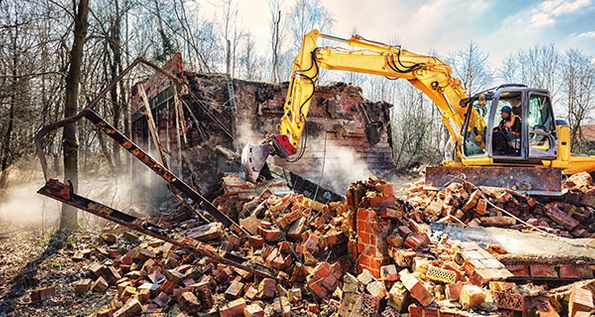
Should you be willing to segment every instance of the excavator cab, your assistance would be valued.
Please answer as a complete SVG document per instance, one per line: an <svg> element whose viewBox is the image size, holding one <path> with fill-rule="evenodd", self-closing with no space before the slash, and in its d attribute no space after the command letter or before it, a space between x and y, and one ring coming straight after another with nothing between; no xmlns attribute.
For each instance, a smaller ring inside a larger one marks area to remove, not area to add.
<svg viewBox="0 0 595 317"><path fill-rule="evenodd" d="M487 158L491 158L493 163L519 163L538 164L545 160L552 160L556 158L558 139L556 133L556 123L549 94L547 90L529 88L524 85L515 84L511 85L503 85L489 91L483 92L470 99L463 131L462 156L463 161L476 161ZM478 113L480 119L470 120L472 112Z"/></svg>

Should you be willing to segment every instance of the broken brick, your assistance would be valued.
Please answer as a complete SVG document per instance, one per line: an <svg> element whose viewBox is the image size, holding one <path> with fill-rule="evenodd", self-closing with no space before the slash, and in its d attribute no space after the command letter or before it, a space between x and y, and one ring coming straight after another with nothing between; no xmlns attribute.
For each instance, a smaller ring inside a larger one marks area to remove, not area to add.
<svg viewBox="0 0 595 317"><path fill-rule="evenodd" d="M219 309L220 315L220 317L235 317L244 316L244 312L246 307L246 302L243 298L239 298L224 305Z"/></svg>
<svg viewBox="0 0 595 317"><path fill-rule="evenodd" d="M270 278L265 278L259 283L258 288L258 297L261 298L265 299L269 299L274 297L276 292L276 281Z"/></svg>
<svg viewBox="0 0 595 317"><path fill-rule="evenodd" d="M129 300L128 300L124 306L116 311L113 316L116 317L130 317L137 316L141 314L143 309L141 304L137 299L133 298Z"/></svg>
<svg viewBox="0 0 595 317"><path fill-rule="evenodd" d="M570 316L576 316L580 312L584 312L591 313L594 311L593 296L592 291L588 289L578 287L574 287L571 291L569 301L569 305L568 305Z"/></svg>
<svg viewBox="0 0 595 317"><path fill-rule="evenodd" d="M459 297L459 301L465 310L466 309L476 307L484 303L486 299L486 295L482 288L475 285L464 285L461 290Z"/></svg>
<svg viewBox="0 0 595 317"><path fill-rule="evenodd" d="M573 218L569 216L563 211L558 208L555 203L550 203L546 205L545 214L551 219L558 224L564 226L567 230L571 230L578 226L579 222Z"/></svg>
<svg viewBox="0 0 595 317"><path fill-rule="evenodd" d="M483 199L479 199L475 207L475 212L480 215L484 215L488 213L487 208L488 204L487 200Z"/></svg>
<svg viewBox="0 0 595 317"><path fill-rule="evenodd" d="M429 306L434 300L434 298L425 287L413 274L409 273L407 269L405 269L399 272L400 279L403 284L411 294L411 296L419 302L425 307Z"/></svg>
<svg viewBox="0 0 595 317"><path fill-rule="evenodd" d="M186 312L193 314L197 313L201 308L201 305L196 296L191 292L186 291L181 294L178 298L177 302L180 308Z"/></svg>
<svg viewBox="0 0 595 317"><path fill-rule="evenodd" d="M83 294L89 291L91 288L93 284L93 281L90 279L81 279L74 284L74 292L77 294Z"/></svg>
<svg viewBox="0 0 595 317"><path fill-rule="evenodd" d="M257 230L258 234L262 236L263 239L267 242L275 242L281 240L283 236L283 233L279 230L275 228L265 228L261 225Z"/></svg>
<svg viewBox="0 0 595 317"><path fill-rule="evenodd" d="M34 302L44 301L50 298L55 296L56 292L54 287L46 287L42 288L35 289L31 292L30 297L31 301Z"/></svg>
<svg viewBox="0 0 595 317"><path fill-rule="evenodd" d="M222 237L224 232L224 228L222 223L218 222L214 222L196 227L184 233L184 235L190 238L195 239L201 241L208 241L218 239Z"/></svg>
<svg viewBox="0 0 595 317"><path fill-rule="evenodd" d="M230 285L225 292L225 297L229 299L233 299L237 298L241 296L244 288L244 283L242 283L238 281L234 281Z"/></svg>
<svg viewBox="0 0 595 317"><path fill-rule="evenodd" d="M102 292L106 290L109 286L107 281L102 277L98 277L100 278L97 278L93 285L91 289L96 292Z"/></svg>
<svg viewBox="0 0 595 317"><path fill-rule="evenodd" d="M262 317L264 316L264 312L263 308L259 305L255 303L245 307L244 312L244 317Z"/></svg>
<svg viewBox="0 0 595 317"><path fill-rule="evenodd" d="M395 281L399 279L399 276L395 265L391 264L392 265L386 265L381 267L380 270L380 278L384 281Z"/></svg>

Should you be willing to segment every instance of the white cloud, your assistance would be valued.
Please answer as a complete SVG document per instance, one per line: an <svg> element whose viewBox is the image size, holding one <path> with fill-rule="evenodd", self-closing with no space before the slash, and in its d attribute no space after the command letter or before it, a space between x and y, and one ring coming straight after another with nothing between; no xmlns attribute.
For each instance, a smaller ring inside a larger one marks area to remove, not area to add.
<svg viewBox="0 0 595 317"><path fill-rule="evenodd" d="M550 16L550 15L543 13L538 13L531 16L531 21L532 25L537 26L543 26L553 24L555 23L555 19Z"/></svg>
<svg viewBox="0 0 595 317"><path fill-rule="evenodd" d="M591 4L591 0L577 0L573 1L561 0L548 0L529 10L531 24L537 27L549 25L556 23L556 18L566 15L574 13L582 9L586 8Z"/></svg>
<svg viewBox="0 0 595 317"><path fill-rule="evenodd" d="M489 54L489 62L497 68L505 56L519 49L528 48L537 44L555 43L561 51L570 47L577 48L588 54L595 55L595 32L591 26L578 19L569 21L578 16L586 21L595 9L594 0L546 0L533 5L516 2L512 7L521 8L506 16L507 11L503 11L503 0L430 0L416 1L394 0L375 0L364 3L354 0L320 0L321 5L329 11L334 19L333 30L323 29L322 32L342 37L349 37L355 28L357 33L367 38L387 43L395 43L396 38L406 49L419 53L436 52L443 57L462 48L471 41L477 42L481 48ZM253 35L259 55L269 54L270 28L269 24L270 14L267 0L237 0L239 25ZM197 14L203 18L216 18L221 23L223 1L219 0L200 1L200 7ZM565 32L563 27L567 22L587 28ZM282 1L286 8L292 5L292 1Z"/></svg>
<svg viewBox="0 0 595 317"><path fill-rule="evenodd" d="M587 32L583 32L575 35L576 37L581 38L595 38L595 31L589 31Z"/></svg>

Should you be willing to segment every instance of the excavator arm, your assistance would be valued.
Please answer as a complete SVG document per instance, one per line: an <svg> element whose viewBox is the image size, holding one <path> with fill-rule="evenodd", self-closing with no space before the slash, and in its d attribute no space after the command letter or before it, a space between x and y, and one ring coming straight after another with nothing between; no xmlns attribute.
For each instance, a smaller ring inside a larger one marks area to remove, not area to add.
<svg viewBox="0 0 595 317"><path fill-rule="evenodd" d="M454 145L461 142L461 130L465 120L467 95L459 80L453 77L451 68L436 57L416 54L399 47L368 40L356 35L346 39L323 34L315 29L305 35L300 52L294 62L279 132L278 134L258 145L249 145L244 148L242 155L242 162L247 173L247 178L252 181L256 180L269 155L277 155L284 158L297 154L320 69L338 70L383 76L392 79L405 79L428 96L439 109L442 117L442 122L448 131ZM482 142L486 124L484 118L473 109L470 118L470 126L476 127L477 142ZM317 41L322 38L350 45L353 49L326 46L320 48ZM460 157L460 153L455 154Z"/></svg>

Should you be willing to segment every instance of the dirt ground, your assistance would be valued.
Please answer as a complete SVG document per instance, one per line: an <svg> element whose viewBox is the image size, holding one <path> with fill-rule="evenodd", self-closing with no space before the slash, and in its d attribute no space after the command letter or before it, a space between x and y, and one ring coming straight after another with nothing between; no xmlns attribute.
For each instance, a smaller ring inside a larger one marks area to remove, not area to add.
<svg viewBox="0 0 595 317"><path fill-rule="evenodd" d="M110 292L100 293L88 292L83 295L75 295L72 284L83 276L82 264L72 261L71 257L74 252L73 236L65 237L44 232L40 226L33 226L25 227L0 220L0 317L9 316L86 316L90 315L111 301L112 296ZM38 303L31 303L30 294L33 289L54 286L57 294L48 300ZM91 234L76 234L77 246L91 242Z"/></svg>

